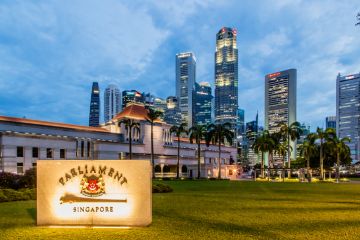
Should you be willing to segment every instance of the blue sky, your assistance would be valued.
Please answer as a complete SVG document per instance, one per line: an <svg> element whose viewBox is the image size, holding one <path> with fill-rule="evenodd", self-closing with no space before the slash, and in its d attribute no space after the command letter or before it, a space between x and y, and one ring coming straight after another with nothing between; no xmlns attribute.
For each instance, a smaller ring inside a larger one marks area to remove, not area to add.
<svg viewBox="0 0 360 240"><path fill-rule="evenodd" d="M314 127L323 125L326 116L335 114L336 77L339 72L343 75L360 72L360 27L355 27L356 15L360 10L359 1L310 1L306 0L272 1L206 1L202 0L186 1L123 1L113 0L95 1L91 0L29 1L1 0L0 8L0 115L14 116L87 125L88 121L91 82L98 81L102 90L110 83L116 84L121 90L132 89L148 92L160 97L175 95L175 53L192 50L197 58L197 81L207 81L214 84L214 65L215 35L222 26L234 27L238 29L239 73L239 106L245 110L246 121L253 120L259 110L259 120L263 123L264 97L264 74L291 68L298 68L298 105L297 119Z"/></svg>

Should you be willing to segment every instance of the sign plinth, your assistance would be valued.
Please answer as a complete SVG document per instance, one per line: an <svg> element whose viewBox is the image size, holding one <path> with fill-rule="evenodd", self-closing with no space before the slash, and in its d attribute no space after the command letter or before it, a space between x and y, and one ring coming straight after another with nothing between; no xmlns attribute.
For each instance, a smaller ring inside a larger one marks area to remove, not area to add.
<svg viewBox="0 0 360 240"><path fill-rule="evenodd" d="M149 160L39 160L37 163L37 225L44 226L54 225L59 226L145 226L150 224L152 220L151 175L151 166Z"/></svg>

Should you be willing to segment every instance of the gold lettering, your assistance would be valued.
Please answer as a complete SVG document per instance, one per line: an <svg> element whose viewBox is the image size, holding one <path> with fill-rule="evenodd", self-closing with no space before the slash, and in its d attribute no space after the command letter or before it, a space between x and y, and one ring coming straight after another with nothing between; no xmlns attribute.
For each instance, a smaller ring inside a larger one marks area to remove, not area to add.
<svg viewBox="0 0 360 240"><path fill-rule="evenodd" d="M112 168L110 168L110 170L108 174L108 176L112 177L115 170Z"/></svg>
<svg viewBox="0 0 360 240"><path fill-rule="evenodd" d="M106 171L106 167L105 165L102 169L101 166L99 166L99 173L100 175L104 174L105 175L106 174L105 169Z"/></svg>
<svg viewBox="0 0 360 240"><path fill-rule="evenodd" d="M114 177L114 179L116 179L116 177L119 182L122 177L122 173L121 172L119 176L119 172L117 171Z"/></svg>
<svg viewBox="0 0 360 240"><path fill-rule="evenodd" d="M122 181L121 180L120 185L124 184L122 183L127 183L127 179L124 177Z"/></svg>
<svg viewBox="0 0 360 240"><path fill-rule="evenodd" d="M65 174L66 182L71 179L71 176L67 173Z"/></svg>
<svg viewBox="0 0 360 240"><path fill-rule="evenodd" d="M73 177L77 176L77 174L75 170L75 168L72 168L70 172L71 172L72 176Z"/></svg>
<svg viewBox="0 0 360 240"><path fill-rule="evenodd" d="M62 176L59 180L59 184L60 182L62 185L66 185L65 184L63 177Z"/></svg>
<svg viewBox="0 0 360 240"><path fill-rule="evenodd" d="M79 166L78 165L78 169L79 175L80 175L84 173L85 172L81 171L81 167Z"/></svg>

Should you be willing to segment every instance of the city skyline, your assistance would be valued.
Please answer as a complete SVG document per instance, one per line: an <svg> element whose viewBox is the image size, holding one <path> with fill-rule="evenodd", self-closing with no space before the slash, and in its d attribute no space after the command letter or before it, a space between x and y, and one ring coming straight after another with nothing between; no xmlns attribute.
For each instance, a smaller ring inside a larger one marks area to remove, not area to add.
<svg viewBox="0 0 360 240"><path fill-rule="evenodd" d="M111 1L103 5L91 1L84 3L75 1L71 8L67 4L45 3L0 3L2 13L0 45L1 49L0 72L2 76L0 80L0 88L3 93L0 97L0 115L14 116L87 125L88 117L89 89L93 81L99 82L100 87L115 83L121 91L127 89L136 89L142 92L150 92L156 96L164 98L175 94L175 67L172 60L177 52L193 51L197 57L197 81L208 81L214 88L214 59L213 54L215 47L214 36L221 27L226 26L236 28L239 53L239 107L245 110L246 122L251 121L259 110L259 125L264 125L263 86L263 76L268 73L290 68L298 68L298 109L297 120L311 125L312 129L324 126L326 116L335 115L336 107L336 74L346 75L360 72L359 44L356 40L360 35L360 30L355 26L356 14L359 10L356 1L350 1L345 4L334 1L323 2L319 1L306 2L298 1L276 1L272 3L246 2L239 4L235 2L186 2L182 6L172 3L148 3L139 8L137 3L126 4ZM129 36L124 33L134 28L141 29L140 36ZM133 20L129 27L122 21L125 17ZM195 18L198 19L192 27L188 23ZM90 18L96 14L96 21ZM312 24L316 21L322 24Z"/></svg>

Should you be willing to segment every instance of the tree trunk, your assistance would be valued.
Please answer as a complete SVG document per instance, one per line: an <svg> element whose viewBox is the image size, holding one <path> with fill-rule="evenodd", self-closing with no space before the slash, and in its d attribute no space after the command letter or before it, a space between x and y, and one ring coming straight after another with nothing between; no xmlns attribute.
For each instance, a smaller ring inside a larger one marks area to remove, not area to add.
<svg viewBox="0 0 360 240"><path fill-rule="evenodd" d="M200 144L200 140L198 143L198 155L197 153L198 157L197 155L198 161L198 179L200 179L200 155L201 151Z"/></svg>
<svg viewBox="0 0 360 240"><path fill-rule="evenodd" d="M337 183L339 183L340 174L339 170L340 162L340 153L338 149L337 151L337 162L336 173Z"/></svg>
<svg viewBox="0 0 360 240"><path fill-rule="evenodd" d="M270 151L269 153L268 168L268 181L270 181L271 174L272 162L272 154Z"/></svg>
<svg viewBox="0 0 360 240"><path fill-rule="evenodd" d="M291 158L290 143L290 136L288 133L288 140L287 138L288 142L288 167L290 170L291 164Z"/></svg>
<svg viewBox="0 0 360 240"><path fill-rule="evenodd" d="M323 180L324 173L323 164L323 140L321 137L320 148L320 179Z"/></svg>
<svg viewBox="0 0 360 240"><path fill-rule="evenodd" d="M180 167L180 135L178 135L178 140L177 155L177 179L179 179Z"/></svg>
<svg viewBox="0 0 360 240"><path fill-rule="evenodd" d="M308 182L311 182L310 167L310 158L311 157L307 156L307 174Z"/></svg>
<svg viewBox="0 0 360 240"><path fill-rule="evenodd" d="M129 127L129 158L131 161L132 157L132 129L133 128Z"/></svg>
<svg viewBox="0 0 360 240"><path fill-rule="evenodd" d="M152 170L153 174L152 172L153 179L155 179L155 170L154 155L154 150L153 135L153 123L151 123L151 158L152 166Z"/></svg>
<svg viewBox="0 0 360 240"><path fill-rule="evenodd" d="M288 140L287 138L288 142L288 169L289 167L288 174L288 178L291 178L291 158L290 143L290 136L288 133Z"/></svg>
<svg viewBox="0 0 360 240"><path fill-rule="evenodd" d="M265 153L261 152L262 156L261 165L261 178L264 178L264 154Z"/></svg>
<svg viewBox="0 0 360 240"><path fill-rule="evenodd" d="M284 183L285 177L285 155L283 155L283 164L282 175L282 179Z"/></svg>
<svg viewBox="0 0 360 240"><path fill-rule="evenodd" d="M219 152L219 161L218 159L219 164L218 179L221 179L221 142L219 138L219 146L218 144Z"/></svg>

